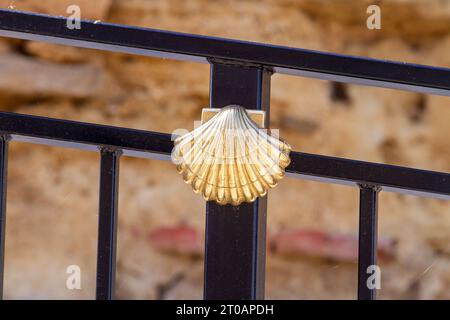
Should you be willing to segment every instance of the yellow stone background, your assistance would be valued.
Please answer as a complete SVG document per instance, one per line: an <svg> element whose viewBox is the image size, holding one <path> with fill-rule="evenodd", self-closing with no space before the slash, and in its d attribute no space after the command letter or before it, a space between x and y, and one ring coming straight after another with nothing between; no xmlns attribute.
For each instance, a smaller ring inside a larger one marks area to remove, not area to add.
<svg viewBox="0 0 450 320"><path fill-rule="evenodd" d="M174 0L0 0L0 7L63 15L70 4L80 4L82 18L148 27L278 44L317 50L450 67L450 0L333 1L329 0L257 0L238 1ZM0 39L0 110L167 132L180 128L191 129L208 101L209 67L204 65L15 40ZM12 142L9 163L5 280L5 298L76 298L89 299L94 298L99 156L92 153ZM326 81L275 75L272 82L272 127L280 128L281 134L296 150L450 172L450 98L352 85L336 86ZM117 298L145 299L202 298L203 258L163 253L154 249L147 235L157 227L184 224L204 230L204 202L185 185L172 164L148 160L123 158L121 162L117 291ZM381 192L379 215L379 234L396 240L395 260L382 265L382 287L379 298L450 299L450 202ZM350 234L357 234L358 189L307 181L285 179L270 193L268 232L273 234L281 230L311 229ZM278 299L354 299L356 290L356 264L305 257L268 256L266 297ZM366 25L366 7L374 2L382 8L382 30L367 30ZM66 266L78 264L82 271L82 290L66 290ZM344 94L333 97L336 90Z"/></svg>

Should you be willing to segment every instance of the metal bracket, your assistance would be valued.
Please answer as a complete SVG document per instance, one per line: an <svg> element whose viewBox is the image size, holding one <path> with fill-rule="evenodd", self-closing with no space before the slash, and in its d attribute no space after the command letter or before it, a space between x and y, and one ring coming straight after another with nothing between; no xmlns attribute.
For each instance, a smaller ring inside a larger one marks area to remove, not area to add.
<svg viewBox="0 0 450 320"><path fill-rule="evenodd" d="M265 128L265 124L266 112L262 110L255 110L247 109L246 111L249 117L261 128ZM203 108L202 111L201 120L201 124L205 123L212 118L222 110L221 108Z"/></svg>

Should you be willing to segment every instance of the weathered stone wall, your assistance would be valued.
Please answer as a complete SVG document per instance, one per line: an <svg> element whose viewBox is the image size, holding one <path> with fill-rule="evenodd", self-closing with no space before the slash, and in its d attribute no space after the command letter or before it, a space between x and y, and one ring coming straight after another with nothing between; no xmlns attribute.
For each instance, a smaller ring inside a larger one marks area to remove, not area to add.
<svg viewBox="0 0 450 320"><path fill-rule="evenodd" d="M100 0L0 0L0 6L66 16L66 7L73 3L81 5L83 18L286 45L305 48L450 67L450 1L393 0L378 2L382 11L382 30L368 30L365 23L367 6L373 1L291 0L228 1ZM208 102L209 66L37 43L2 39L0 43L0 109L9 111L168 132L181 127L191 129L201 110ZM5 279L5 298L92 298L94 294L99 155L78 151L14 143L10 152ZM450 113L449 98L360 86L336 85L323 81L274 75L272 95L272 127L280 128L281 134L297 150L444 171L450 171ZM204 202L185 185L171 163L124 158L121 165L119 244L117 298L163 299L180 298L201 298L203 269L201 252L204 220ZM270 243L267 272L267 298L353 298L356 290L355 238L358 222L358 189L290 179L285 179L269 196L269 228ZM384 243L386 258L381 260L382 282L381 298L450 299L450 203L445 201L381 193L379 231ZM66 266L78 264L82 271L82 290L66 290ZM294 241L297 245L292 248L285 243Z"/></svg>

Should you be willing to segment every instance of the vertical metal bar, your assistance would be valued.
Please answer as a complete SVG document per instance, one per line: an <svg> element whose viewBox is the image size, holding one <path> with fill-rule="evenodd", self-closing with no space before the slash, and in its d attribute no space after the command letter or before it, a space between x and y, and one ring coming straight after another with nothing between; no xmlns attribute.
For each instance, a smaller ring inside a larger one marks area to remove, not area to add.
<svg viewBox="0 0 450 320"><path fill-rule="evenodd" d="M381 187L370 185L360 185L360 209L359 232L358 272L358 300L376 300L376 289L369 287L367 281L371 273L368 273L368 267L377 264L377 225L378 193Z"/></svg>
<svg viewBox="0 0 450 320"><path fill-rule="evenodd" d="M204 286L204 299L264 299L266 239L266 222L267 196L250 204L246 203L239 206L233 206L229 205L221 206L213 202L207 202L206 209L206 224ZM247 108L265 110L267 114L266 121L269 122L270 77L272 73L261 67L250 67L238 65L224 64L212 62L211 69L210 106L218 108L231 104L237 104Z"/></svg>
<svg viewBox="0 0 450 320"><path fill-rule="evenodd" d="M7 173L8 151L8 146L9 136L5 135L1 135L0 138L0 299L3 299L3 291L4 269L5 240L6 215L7 181Z"/></svg>
<svg viewBox="0 0 450 320"><path fill-rule="evenodd" d="M101 148L100 185L99 208L98 239L97 262L97 271L96 300L112 300L114 296L116 256L116 242L117 226L118 222L117 218L119 167L119 159L122 152L118 150L106 148Z"/></svg>

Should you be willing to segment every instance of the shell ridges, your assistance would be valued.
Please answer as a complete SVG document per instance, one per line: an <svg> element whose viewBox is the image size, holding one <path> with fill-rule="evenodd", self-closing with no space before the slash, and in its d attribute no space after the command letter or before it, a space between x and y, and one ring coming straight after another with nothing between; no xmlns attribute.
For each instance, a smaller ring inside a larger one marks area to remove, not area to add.
<svg viewBox="0 0 450 320"><path fill-rule="evenodd" d="M252 121L243 107L231 105L221 109L214 117L191 132L177 138L172 155L172 159L177 166L177 170L182 175L185 182L191 185L195 193L201 194L208 201L215 201L222 205L228 204L238 205L244 202L253 202L256 198L264 196L269 188L273 188L284 176L285 169L290 163L289 155L291 148L287 143L267 133L265 129L261 129Z"/></svg>

